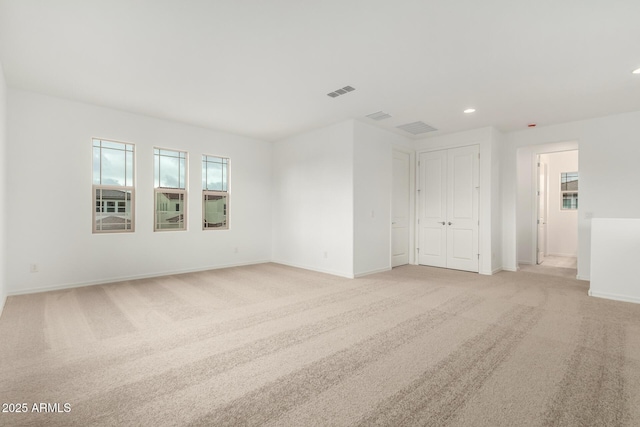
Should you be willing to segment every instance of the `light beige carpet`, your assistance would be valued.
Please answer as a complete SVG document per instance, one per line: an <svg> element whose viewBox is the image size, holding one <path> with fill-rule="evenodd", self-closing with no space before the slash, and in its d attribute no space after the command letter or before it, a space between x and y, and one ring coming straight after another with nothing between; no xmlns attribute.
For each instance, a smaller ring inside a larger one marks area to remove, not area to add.
<svg viewBox="0 0 640 427"><path fill-rule="evenodd" d="M577 257L570 257L551 255L546 255L543 260L542 265L553 267L568 268L577 269Z"/></svg>
<svg viewBox="0 0 640 427"><path fill-rule="evenodd" d="M640 306L587 297L588 283L561 277L522 272L487 276L428 267L406 266L365 278L350 280L272 264L235 268L14 297L9 298L0 321L0 402L28 404L28 414L0 413L0 425L142 425L245 426L249 425L528 426L640 426ZM59 413L32 413L33 403L58 403Z"/></svg>
<svg viewBox="0 0 640 427"><path fill-rule="evenodd" d="M518 267L520 272L543 274L563 277L569 279L576 279L577 275L577 268L573 267L560 267L544 263L539 265L521 264Z"/></svg>

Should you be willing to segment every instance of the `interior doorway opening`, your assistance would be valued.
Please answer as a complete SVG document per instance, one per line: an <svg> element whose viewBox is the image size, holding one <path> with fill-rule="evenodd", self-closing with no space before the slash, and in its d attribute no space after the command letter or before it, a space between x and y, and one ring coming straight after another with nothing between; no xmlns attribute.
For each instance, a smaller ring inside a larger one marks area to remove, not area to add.
<svg viewBox="0 0 640 427"><path fill-rule="evenodd" d="M578 234L579 178L578 155L577 149L563 152L543 153L538 155L537 178L537 214L537 255L536 264L553 267L577 269Z"/></svg>
<svg viewBox="0 0 640 427"><path fill-rule="evenodd" d="M579 186L580 180L578 142L573 141L521 147L517 153L518 192L517 197L517 242L518 266L520 270L559 274L578 279L580 246L578 241L579 195Z"/></svg>

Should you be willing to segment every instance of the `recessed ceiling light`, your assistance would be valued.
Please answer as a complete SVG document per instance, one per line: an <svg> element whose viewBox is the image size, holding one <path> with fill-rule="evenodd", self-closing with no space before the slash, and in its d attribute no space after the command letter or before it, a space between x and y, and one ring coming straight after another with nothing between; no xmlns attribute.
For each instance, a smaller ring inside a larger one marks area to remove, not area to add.
<svg viewBox="0 0 640 427"><path fill-rule="evenodd" d="M634 74L640 74L640 68L636 69L631 72Z"/></svg>
<svg viewBox="0 0 640 427"><path fill-rule="evenodd" d="M463 112L467 114L474 113L476 110L473 108L467 108L469 109L465 109Z"/></svg>

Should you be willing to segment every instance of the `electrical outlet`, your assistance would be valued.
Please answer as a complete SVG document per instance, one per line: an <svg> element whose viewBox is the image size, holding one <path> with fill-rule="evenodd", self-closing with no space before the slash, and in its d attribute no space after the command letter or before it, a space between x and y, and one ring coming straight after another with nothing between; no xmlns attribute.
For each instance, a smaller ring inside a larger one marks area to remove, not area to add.
<svg viewBox="0 0 640 427"><path fill-rule="evenodd" d="M326 250L324 253L324 258L327 259L328 257L328 253Z"/></svg>
<svg viewBox="0 0 640 427"><path fill-rule="evenodd" d="M38 264L30 264L30 271L31 273L35 273L39 272L39 268Z"/></svg>
<svg viewBox="0 0 640 427"><path fill-rule="evenodd" d="M238 253L239 252L239 248L237 247L234 248L234 253Z"/></svg>

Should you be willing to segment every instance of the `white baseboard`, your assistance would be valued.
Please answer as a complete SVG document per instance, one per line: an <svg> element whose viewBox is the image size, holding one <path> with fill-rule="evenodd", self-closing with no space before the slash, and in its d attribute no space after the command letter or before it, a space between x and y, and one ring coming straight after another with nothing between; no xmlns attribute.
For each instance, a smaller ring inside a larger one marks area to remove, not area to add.
<svg viewBox="0 0 640 427"><path fill-rule="evenodd" d="M503 267L499 267L493 270L492 271L492 275L504 270L504 268Z"/></svg>
<svg viewBox="0 0 640 427"><path fill-rule="evenodd" d="M555 253L549 253L545 255L547 256L551 256L566 257L577 258L577 254L573 254Z"/></svg>
<svg viewBox="0 0 640 427"><path fill-rule="evenodd" d="M525 260L521 261L518 261L518 264L530 265L534 265L536 263L534 263L529 260Z"/></svg>
<svg viewBox="0 0 640 427"><path fill-rule="evenodd" d="M576 275L576 279L584 281L590 281L590 277L588 276L586 276Z"/></svg>
<svg viewBox="0 0 640 427"><path fill-rule="evenodd" d="M614 294L599 292L594 292L589 289L588 295L590 296L607 299L626 302L636 303L640 304L640 297L629 296L625 295Z"/></svg>
<svg viewBox="0 0 640 427"><path fill-rule="evenodd" d="M351 274L348 274L331 270L322 269L314 267L293 263L276 260L272 260L271 262L288 266L318 272L346 278L353 279L355 275Z"/></svg>
<svg viewBox="0 0 640 427"><path fill-rule="evenodd" d="M358 278L374 274L389 271L391 270L391 267L387 267L387 268L378 269L364 272L354 274L354 278Z"/></svg>
<svg viewBox="0 0 640 427"><path fill-rule="evenodd" d="M8 296L29 294L43 292L68 289L89 286L121 282L141 279L158 277L218 269L244 266L268 263L270 260L263 261L256 261L223 265L211 266L191 269L177 270L171 270L146 274L127 276L123 276L94 281L63 284L16 290L9 290Z"/></svg>
<svg viewBox="0 0 640 427"><path fill-rule="evenodd" d="M517 266L515 267L502 267L502 269L503 271L516 272L519 270Z"/></svg>

